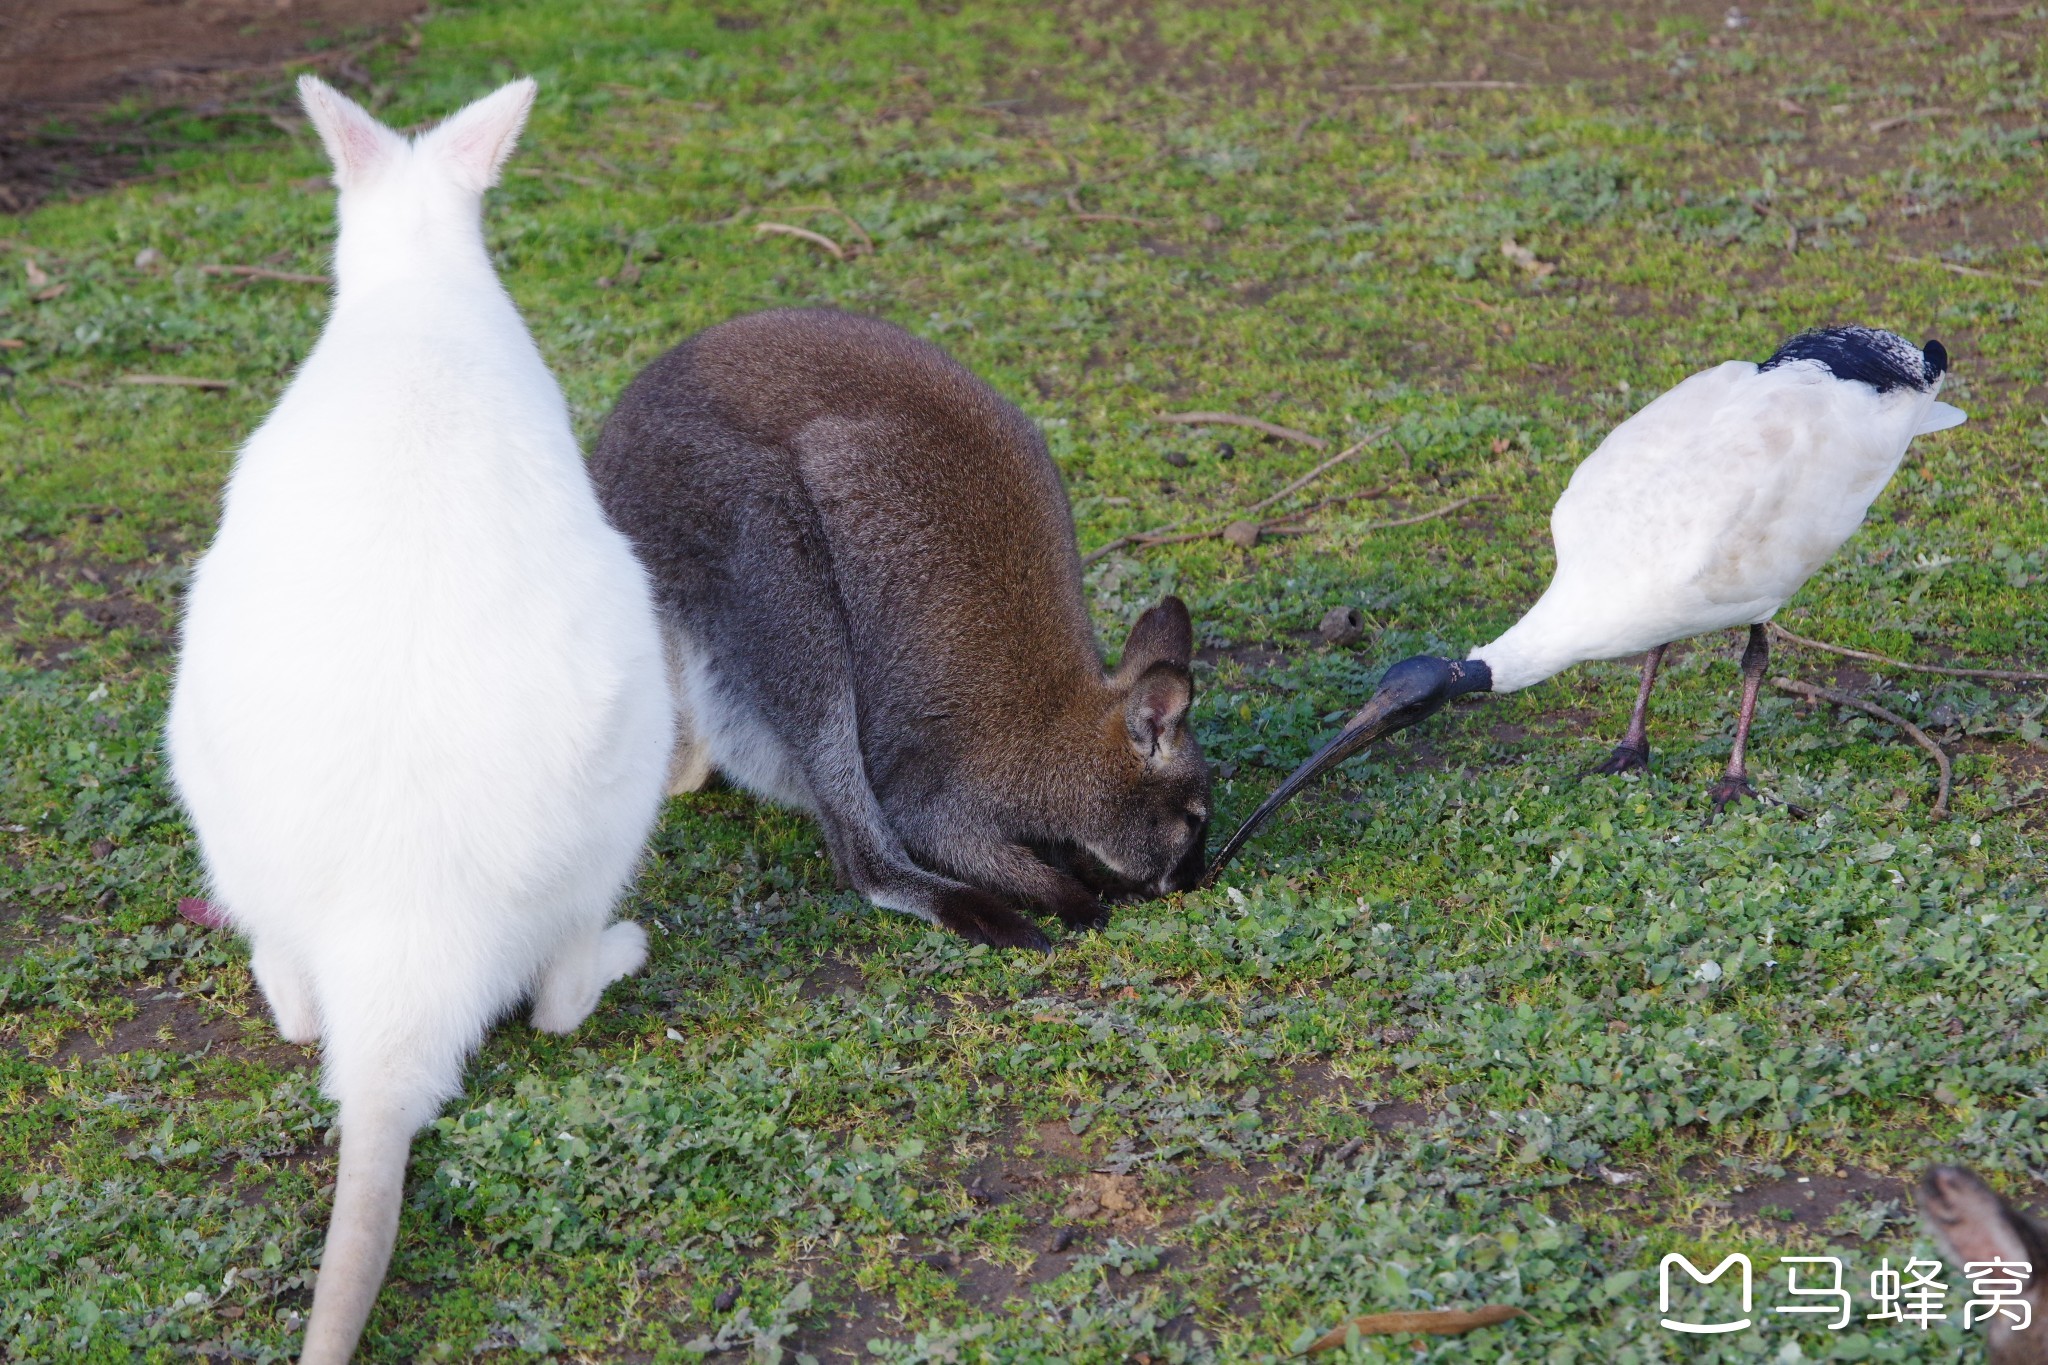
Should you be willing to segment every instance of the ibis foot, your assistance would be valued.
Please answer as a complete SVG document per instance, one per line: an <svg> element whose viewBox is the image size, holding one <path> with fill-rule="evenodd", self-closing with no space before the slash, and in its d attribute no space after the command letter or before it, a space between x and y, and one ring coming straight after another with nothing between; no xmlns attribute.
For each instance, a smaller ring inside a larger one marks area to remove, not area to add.
<svg viewBox="0 0 2048 1365"><path fill-rule="evenodd" d="M1744 800L1761 802L1762 798L1752 787L1746 777L1736 776L1726 776L1712 787L1709 792L1713 813L1718 816L1727 806Z"/></svg>
<svg viewBox="0 0 2048 1365"><path fill-rule="evenodd" d="M1617 746L1604 762L1588 770L1588 775L1614 775L1632 771L1648 771L1650 767L1650 755L1647 745L1636 745L1624 742Z"/></svg>

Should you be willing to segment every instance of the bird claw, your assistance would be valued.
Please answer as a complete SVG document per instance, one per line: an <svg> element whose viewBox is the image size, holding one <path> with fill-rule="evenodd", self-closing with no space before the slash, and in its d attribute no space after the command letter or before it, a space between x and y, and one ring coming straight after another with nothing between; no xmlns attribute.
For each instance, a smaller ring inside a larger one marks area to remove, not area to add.
<svg viewBox="0 0 2048 1365"><path fill-rule="evenodd" d="M1747 800L1761 803L1763 799L1753 788L1745 777L1725 777L1708 790L1713 813L1716 817L1728 806L1737 802Z"/></svg>
<svg viewBox="0 0 2048 1365"><path fill-rule="evenodd" d="M1650 767L1650 756L1647 746L1636 746L1624 743L1617 746L1609 757L1602 763L1588 770L1586 775L1614 775L1632 771L1648 771Z"/></svg>

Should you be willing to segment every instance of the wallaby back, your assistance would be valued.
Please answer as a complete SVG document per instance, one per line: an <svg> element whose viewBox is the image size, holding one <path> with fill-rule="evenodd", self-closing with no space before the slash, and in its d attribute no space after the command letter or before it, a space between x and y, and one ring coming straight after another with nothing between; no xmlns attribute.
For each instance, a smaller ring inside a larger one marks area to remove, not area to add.
<svg viewBox="0 0 2048 1365"><path fill-rule="evenodd" d="M517 81L410 143L311 77L300 88L341 186L334 308L317 346L235 464L217 537L193 575L167 735L174 781L197 830L215 902L252 944L252 969L287 1039L323 1043L323 1088L340 1103L341 1148L334 1211L301 1359L331 1365L352 1355L392 1252L410 1138L461 1085L462 1067L490 1024L528 997L536 1027L566 1032L589 1012L606 982L638 966L646 949L638 926L607 923L659 805L671 720L647 578L594 499L560 393L492 268L481 231L481 195L512 148L535 90Z"/></svg>
<svg viewBox="0 0 2048 1365"><path fill-rule="evenodd" d="M678 661L679 702L724 770L757 790L820 810L819 753L807 749L828 685L844 688L850 717L835 739L889 828L922 867L1087 921L1101 914L1090 893L1044 885L1044 865L1070 854L1122 885L1157 890L1171 878L1207 815L1207 768L1186 728L1192 632L1177 601L1136 631L1119 674L1106 676L1086 608L1070 511L1056 470L1032 422L938 348L880 320L822 310L783 310L744 317L708 330L655 361L626 389L591 459L601 501L650 567ZM857 883L875 873L834 834L871 817L819 810L842 866ZM865 883L875 900L947 922L914 894ZM1029 926L1010 924L990 938L1041 941ZM741 711L750 717L744 738L726 720Z"/></svg>

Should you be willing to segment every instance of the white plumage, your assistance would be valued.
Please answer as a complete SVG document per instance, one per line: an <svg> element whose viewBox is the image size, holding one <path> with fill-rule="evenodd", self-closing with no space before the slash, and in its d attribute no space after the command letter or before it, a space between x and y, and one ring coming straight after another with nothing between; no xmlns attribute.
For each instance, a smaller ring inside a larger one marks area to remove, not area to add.
<svg viewBox="0 0 2048 1365"><path fill-rule="evenodd" d="M1959 424L1965 414L1935 399L1939 375L1924 389L1900 385L1882 393L1869 383L1838 378L1821 359L1796 359L1769 369L1734 360L1688 377L1619 425L1577 469L1551 515L1558 564L1552 582L1534 607L1503 635L1467 656L1490 665L1493 691L1508 692L1536 683L1577 662L1627 656L1705 632L1766 622L1853 533L1898 466L1912 437Z"/></svg>
<svg viewBox="0 0 2048 1365"><path fill-rule="evenodd" d="M1667 643L1710 631L1747 625L1751 634L1742 661L1744 692L1728 769L1711 794L1716 807L1748 794L1745 748L1768 652L1763 625L1853 533L1903 458L1912 438L1962 423L1966 414L1937 400L1947 360L1939 341L1919 349L1894 333L1843 326L1796 335L1762 365L1731 361L1691 376L1626 420L1579 466L1552 513L1557 569L1545 594L1511 629L1457 662L1421 655L1391 665L1373 697L1339 734L1283 782L1236 832L1211 867L1214 876L1272 813L1315 777L1385 734L1415 724L1459 694L1525 688L1579 662L1645 652L1642 682L1627 734L1600 771L1617 772L1648 765L1647 707L1658 664Z"/></svg>

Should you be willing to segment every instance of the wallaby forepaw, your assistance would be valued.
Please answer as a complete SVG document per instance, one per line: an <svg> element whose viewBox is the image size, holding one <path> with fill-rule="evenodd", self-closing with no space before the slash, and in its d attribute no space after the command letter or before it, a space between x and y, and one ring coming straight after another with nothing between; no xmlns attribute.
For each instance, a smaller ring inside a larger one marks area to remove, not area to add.
<svg viewBox="0 0 2048 1365"><path fill-rule="evenodd" d="M607 985L640 970L647 959L647 938L643 927L629 921L619 921L608 926L601 936L599 952L599 973L602 983Z"/></svg>
<svg viewBox="0 0 2048 1365"><path fill-rule="evenodd" d="M940 925L970 942L1001 948L1020 948L1048 952L1051 947L1049 939L1030 918L988 893L971 888L962 888L945 894L936 908L936 920Z"/></svg>
<svg viewBox="0 0 2048 1365"><path fill-rule="evenodd" d="M1110 916L1108 908L1094 895L1080 893L1078 888L1075 894L1060 898L1048 907L1070 931L1084 931L1098 929L1107 925Z"/></svg>

